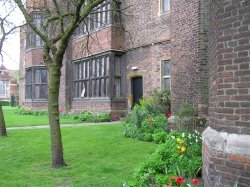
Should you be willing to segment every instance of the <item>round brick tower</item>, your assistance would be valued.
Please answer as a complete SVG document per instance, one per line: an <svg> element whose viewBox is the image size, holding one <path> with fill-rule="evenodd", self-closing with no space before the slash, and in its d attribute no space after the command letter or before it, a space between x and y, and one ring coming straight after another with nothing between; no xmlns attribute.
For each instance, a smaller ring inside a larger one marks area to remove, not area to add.
<svg viewBox="0 0 250 187"><path fill-rule="evenodd" d="M209 87L209 127L203 133L203 177L206 187L232 187L234 183L238 180L238 186L245 187L250 187L250 0L208 0L208 47Z"/></svg>

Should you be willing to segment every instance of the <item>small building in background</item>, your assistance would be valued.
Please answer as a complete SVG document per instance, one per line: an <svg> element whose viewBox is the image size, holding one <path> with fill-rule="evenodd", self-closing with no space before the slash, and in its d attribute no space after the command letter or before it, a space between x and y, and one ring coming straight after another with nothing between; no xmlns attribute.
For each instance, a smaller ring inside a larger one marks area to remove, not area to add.
<svg viewBox="0 0 250 187"><path fill-rule="evenodd" d="M15 76L15 74L18 72L15 70L9 70L2 64L1 63L0 70L0 100L3 101L11 101L11 99L17 101L18 93L18 86L17 79Z"/></svg>

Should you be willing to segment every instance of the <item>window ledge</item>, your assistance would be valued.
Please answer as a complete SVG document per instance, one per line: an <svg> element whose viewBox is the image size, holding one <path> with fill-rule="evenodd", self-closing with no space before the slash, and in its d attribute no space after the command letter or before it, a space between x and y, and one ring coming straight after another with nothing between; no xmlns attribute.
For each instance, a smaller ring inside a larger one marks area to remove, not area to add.
<svg viewBox="0 0 250 187"><path fill-rule="evenodd" d="M165 16L166 14L166 16L170 15L171 11L167 11L165 12L160 12L159 11L158 16Z"/></svg>
<svg viewBox="0 0 250 187"><path fill-rule="evenodd" d="M37 46L39 47L34 47L26 49L25 50L26 53L30 51L38 49L42 49L44 47L42 46Z"/></svg>
<svg viewBox="0 0 250 187"><path fill-rule="evenodd" d="M46 103L49 101L46 99L25 99L25 102L30 103L39 102Z"/></svg>
<svg viewBox="0 0 250 187"><path fill-rule="evenodd" d="M108 97L91 97L93 98L87 97L83 97L85 98L73 98L73 101L77 101L75 102L80 101L78 102L85 101L97 101L95 100L102 101L108 101L112 100Z"/></svg>

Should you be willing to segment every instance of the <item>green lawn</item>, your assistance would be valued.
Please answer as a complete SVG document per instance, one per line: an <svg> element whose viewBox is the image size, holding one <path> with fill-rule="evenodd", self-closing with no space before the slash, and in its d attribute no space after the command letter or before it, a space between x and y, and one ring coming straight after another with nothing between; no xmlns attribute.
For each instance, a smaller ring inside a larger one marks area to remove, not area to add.
<svg viewBox="0 0 250 187"><path fill-rule="evenodd" d="M26 126L33 126L44 125L48 125L48 117L47 115L41 116L27 115L23 115L15 114L15 112L17 109L18 108L5 106L3 108L4 116L6 124L7 127L11 127ZM69 118L62 117L60 120L60 123L63 124L70 124L79 123L71 117Z"/></svg>
<svg viewBox="0 0 250 187"><path fill-rule="evenodd" d="M50 169L50 144L49 129L22 130L8 131L8 138L0 138L0 186L6 187L23 186L61 186L98 187L117 187L121 186L124 180L131 180L134 167L148 156L155 149L156 145L152 143L143 142L132 139L126 138L122 136L122 127L117 125L111 126L68 127L62 129L64 149L64 155L68 166L61 169Z"/></svg>

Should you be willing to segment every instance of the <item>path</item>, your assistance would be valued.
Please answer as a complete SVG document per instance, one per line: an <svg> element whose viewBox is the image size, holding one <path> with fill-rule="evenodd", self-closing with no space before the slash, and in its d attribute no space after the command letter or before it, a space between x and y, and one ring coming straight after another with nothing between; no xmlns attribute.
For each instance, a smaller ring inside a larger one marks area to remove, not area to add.
<svg viewBox="0 0 250 187"><path fill-rule="evenodd" d="M90 126L105 125L115 125L120 124L123 122L121 121L117 121L113 122L106 122L94 123L90 123L74 124L61 124L61 128L68 127L73 127L86 126ZM32 129L45 129L49 128L49 125L44 125L42 126L32 126L16 127L10 127L6 129L8 130L17 130Z"/></svg>

